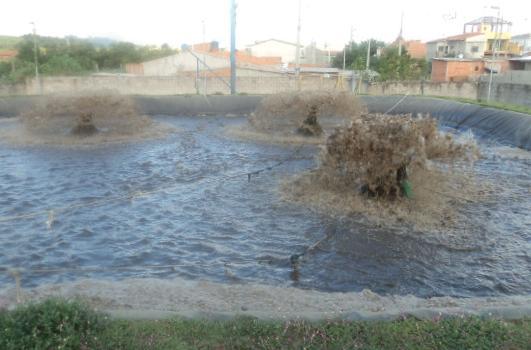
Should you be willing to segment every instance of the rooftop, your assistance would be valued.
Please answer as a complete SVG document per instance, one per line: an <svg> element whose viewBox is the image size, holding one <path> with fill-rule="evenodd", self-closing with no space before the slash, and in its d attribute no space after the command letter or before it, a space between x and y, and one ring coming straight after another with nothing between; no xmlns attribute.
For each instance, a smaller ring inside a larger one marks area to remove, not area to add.
<svg viewBox="0 0 531 350"><path fill-rule="evenodd" d="M269 39L259 41L255 41L255 43L246 46L248 46L249 47L257 45L270 41L274 41L288 45L295 46L296 48L297 44L295 43L294 43L282 40L271 38ZM303 47L303 45L298 45L301 47Z"/></svg>
<svg viewBox="0 0 531 350"><path fill-rule="evenodd" d="M12 58L16 56L17 56L18 52L17 50L0 50L0 59L3 58Z"/></svg>
<svg viewBox="0 0 531 350"><path fill-rule="evenodd" d="M525 56L523 57L511 58L510 61L527 62L531 62L531 56Z"/></svg>
<svg viewBox="0 0 531 350"><path fill-rule="evenodd" d="M473 32L471 33L467 33L451 36L444 38L428 41L428 43L431 43L441 41L463 41L469 38L481 35L483 35L483 33L477 32Z"/></svg>
<svg viewBox="0 0 531 350"><path fill-rule="evenodd" d="M433 60L443 61L452 62L476 62L483 61L483 59L479 58L475 59L459 58L433 58Z"/></svg>
<svg viewBox="0 0 531 350"><path fill-rule="evenodd" d="M505 20L502 18L500 18L492 16L483 16L485 17L480 17L472 21L465 23L465 25L475 25L487 23L492 24L505 24L512 25L512 22Z"/></svg>
<svg viewBox="0 0 531 350"><path fill-rule="evenodd" d="M531 39L531 33L525 33L527 34L514 35L513 34L512 39Z"/></svg>

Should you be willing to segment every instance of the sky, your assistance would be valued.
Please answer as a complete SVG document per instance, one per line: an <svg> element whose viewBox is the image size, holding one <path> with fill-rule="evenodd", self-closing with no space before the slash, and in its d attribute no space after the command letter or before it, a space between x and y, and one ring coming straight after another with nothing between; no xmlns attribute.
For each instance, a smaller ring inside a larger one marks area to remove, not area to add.
<svg viewBox="0 0 531 350"><path fill-rule="evenodd" d="M221 47L230 47L230 0L86 0L18 0L5 2L2 6L3 15L0 24L0 35L12 35L17 36L29 33L32 29L30 22L35 22L38 34L49 36L108 37L144 45L159 45L166 43L174 47L186 44L215 40L219 42ZM531 1L517 0L492 1L462 0L420 1L405 0L399 1L301 0L301 43L308 44L313 41L321 48L341 49L352 37L356 42L370 38L391 42L399 35L401 16L403 12L403 36L407 39L431 40L461 33L465 22L484 16L497 16L497 11L492 6L500 7L503 18L513 22L513 34L531 33ZM274 38L296 42L299 0L237 0L237 48L242 49L256 41Z"/></svg>

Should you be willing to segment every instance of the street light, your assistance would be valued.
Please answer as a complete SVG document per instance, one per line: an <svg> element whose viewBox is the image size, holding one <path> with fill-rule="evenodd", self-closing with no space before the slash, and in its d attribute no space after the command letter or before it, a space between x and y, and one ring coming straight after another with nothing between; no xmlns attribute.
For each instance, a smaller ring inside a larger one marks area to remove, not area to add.
<svg viewBox="0 0 531 350"><path fill-rule="evenodd" d="M39 88L39 94L42 94L42 87L40 81L39 71L38 66L38 47L37 42L36 27L35 22L30 22L30 23L33 27L33 31L34 51L34 56L35 72L35 76L36 82Z"/></svg>

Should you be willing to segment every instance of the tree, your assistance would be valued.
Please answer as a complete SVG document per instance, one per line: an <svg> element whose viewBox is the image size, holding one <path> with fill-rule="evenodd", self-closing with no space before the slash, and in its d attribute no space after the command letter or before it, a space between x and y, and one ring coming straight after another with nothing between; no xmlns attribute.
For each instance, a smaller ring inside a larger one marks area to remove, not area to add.
<svg viewBox="0 0 531 350"><path fill-rule="evenodd" d="M82 65L79 61L68 55L64 54L51 57L47 62L41 66L41 70L42 74L47 75L74 75L82 73L88 71Z"/></svg>
<svg viewBox="0 0 531 350"><path fill-rule="evenodd" d="M171 55L179 52L164 43L160 48L156 46L140 46L127 42L112 42L109 46L93 44L94 39L82 39L71 36L61 38L38 36L37 41L38 45L37 52L39 67L43 75L71 75L94 71L101 69L114 70L122 68L126 63L136 63ZM15 63L16 70L12 72L11 65L1 64L0 69L0 81L20 81L34 74L34 35L28 34L20 38L15 42L18 53ZM97 40L101 42L105 38L101 38Z"/></svg>
<svg viewBox="0 0 531 350"><path fill-rule="evenodd" d="M390 45L386 46L384 42L376 40L371 40L371 46L370 53L371 59L369 68L379 73L379 80L385 81L388 80L414 80L423 79L426 75L428 70L428 66L426 61L411 58L405 49L402 50L402 55L398 56L398 48L394 45ZM345 65L347 69L362 71L366 69L368 41L364 41L360 43L352 42L346 46L345 51L338 53L333 62L333 66L339 68L343 68L343 52L345 52ZM381 55L377 57L378 48L382 51Z"/></svg>
<svg viewBox="0 0 531 350"><path fill-rule="evenodd" d="M337 54L333 62L333 66L337 68L343 68L343 54L345 51L345 66L347 69L358 70L365 70L366 68L368 41L364 41L359 43L355 42L351 42L346 46L344 50ZM371 58L370 67L372 70L376 65L376 55L378 48L384 47L385 43L377 40L371 39L371 45L370 54Z"/></svg>
<svg viewBox="0 0 531 350"><path fill-rule="evenodd" d="M376 69L379 74L379 80L385 81L388 80L417 80L422 79L426 76L427 68L427 62L424 60L414 59L408 54L406 50L402 50L402 55L398 56L398 48L394 46L388 46L383 52L378 60Z"/></svg>

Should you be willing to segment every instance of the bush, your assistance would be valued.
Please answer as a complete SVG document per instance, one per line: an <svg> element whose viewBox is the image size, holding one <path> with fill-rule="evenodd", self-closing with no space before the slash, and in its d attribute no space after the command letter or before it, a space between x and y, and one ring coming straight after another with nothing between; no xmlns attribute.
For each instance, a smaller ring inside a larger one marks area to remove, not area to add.
<svg viewBox="0 0 531 350"><path fill-rule="evenodd" d="M83 303L67 301L56 299L51 299L40 303L19 307L13 311L0 313L0 349L78 349L89 344L99 332L103 331L105 327L105 322L103 317L92 310Z"/></svg>
<svg viewBox="0 0 531 350"><path fill-rule="evenodd" d="M41 68L43 74L48 75L75 75L84 72L85 70L79 62L75 59L68 55L58 55L60 56L55 56L49 59L47 63L43 64Z"/></svg>
<svg viewBox="0 0 531 350"><path fill-rule="evenodd" d="M11 69L11 63L4 63L0 69L0 81L8 83L16 83L24 81L27 77L34 77L35 73L35 67L34 63L17 60L15 62L15 69L13 72Z"/></svg>

